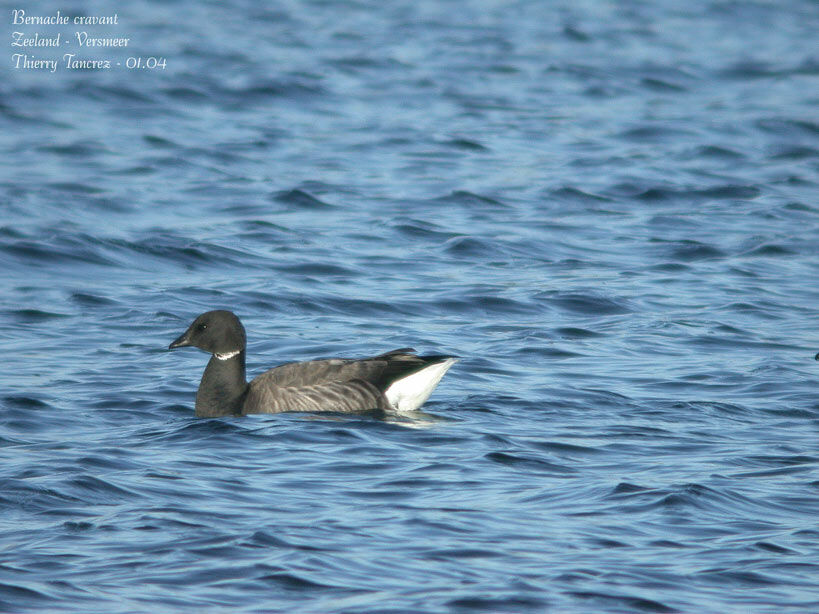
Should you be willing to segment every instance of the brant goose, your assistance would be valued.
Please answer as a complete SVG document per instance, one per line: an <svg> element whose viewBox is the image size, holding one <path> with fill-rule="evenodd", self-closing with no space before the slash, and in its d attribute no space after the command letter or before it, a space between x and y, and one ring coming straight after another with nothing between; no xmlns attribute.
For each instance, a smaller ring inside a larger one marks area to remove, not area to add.
<svg viewBox="0 0 819 614"><path fill-rule="evenodd" d="M288 363L269 370L247 383L245 372L246 337L244 328L237 316L229 311L217 310L200 314L182 335L169 345L169 349L193 346L212 354L204 373L196 396L195 409L197 416L206 417L292 411L309 411L352 412L376 409L403 412L415 410L425 402L442 377L458 358L451 356L439 355L417 356L412 348L397 349L374 357L361 359L344 359L340 358Z"/></svg>

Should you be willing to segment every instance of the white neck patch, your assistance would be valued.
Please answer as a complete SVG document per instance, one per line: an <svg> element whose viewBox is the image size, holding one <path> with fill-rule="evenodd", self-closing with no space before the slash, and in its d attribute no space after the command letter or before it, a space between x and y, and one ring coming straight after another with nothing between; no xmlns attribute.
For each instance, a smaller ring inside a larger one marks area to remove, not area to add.
<svg viewBox="0 0 819 614"><path fill-rule="evenodd" d="M237 350L237 351L226 353L218 354L220 353L215 353L214 355L217 359L222 360L227 360L237 355L241 352L241 350Z"/></svg>

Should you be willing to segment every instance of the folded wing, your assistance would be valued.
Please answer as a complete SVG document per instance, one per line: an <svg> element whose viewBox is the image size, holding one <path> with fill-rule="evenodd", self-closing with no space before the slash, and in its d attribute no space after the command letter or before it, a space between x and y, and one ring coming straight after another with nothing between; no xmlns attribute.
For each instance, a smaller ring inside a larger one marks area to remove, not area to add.
<svg viewBox="0 0 819 614"><path fill-rule="evenodd" d="M346 412L374 409L394 409L399 408L394 398L395 383L401 381L412 382L412 374L418 374L434 365L446 362L446 367L430 382L417 382L426 388L423 400L427 397L447 368L455 360L446 356L415 356L413 348L401 348L374 357L363 359L327 359L281 365L260 375L250 383L244 405L244 413L276 413L284 411L323 411Z"/></svg>
<svg viewBox="0 0 819 614"><path fill-rule="evenodd" d="M386 408L386 402L382 392L369 382L359 379L353 379L348 381L339 381L310 385L274 387L255 385L257 380L251 383L245 403L245 413L276 413L288 411L333 412L352 412L373 409Z"/></svg>

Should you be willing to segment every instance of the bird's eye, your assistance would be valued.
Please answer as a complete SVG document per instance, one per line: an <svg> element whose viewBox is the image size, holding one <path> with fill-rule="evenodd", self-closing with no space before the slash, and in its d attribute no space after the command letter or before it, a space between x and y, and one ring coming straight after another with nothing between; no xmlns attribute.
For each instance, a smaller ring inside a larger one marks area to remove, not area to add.
<svg viewBox="0 0 819 614"><path fill-rule="evenodd" d="M202 323L197 326L197 330L201 332L202 331L206 330L207 326L206 324Z"/></svg>

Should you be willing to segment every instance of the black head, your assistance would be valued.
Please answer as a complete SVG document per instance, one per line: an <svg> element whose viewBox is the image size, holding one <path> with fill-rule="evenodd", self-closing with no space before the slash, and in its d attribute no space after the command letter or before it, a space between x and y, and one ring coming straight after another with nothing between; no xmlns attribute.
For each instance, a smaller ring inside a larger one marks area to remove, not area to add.
<svg viewBox="0 0 819 614"><path fill-rule="evenodd" d="M244 350L246 345L246 337L244 328L236 315L229 311L223 310L217 310L200 314L183 334L169 345L170 350L178 347L193 346L214 354L226 354Z"/></svg>

